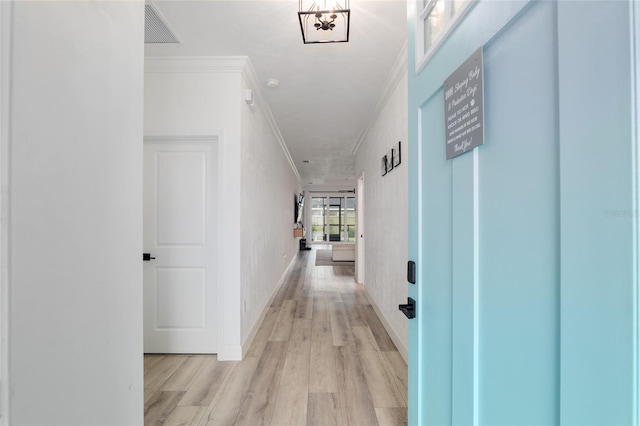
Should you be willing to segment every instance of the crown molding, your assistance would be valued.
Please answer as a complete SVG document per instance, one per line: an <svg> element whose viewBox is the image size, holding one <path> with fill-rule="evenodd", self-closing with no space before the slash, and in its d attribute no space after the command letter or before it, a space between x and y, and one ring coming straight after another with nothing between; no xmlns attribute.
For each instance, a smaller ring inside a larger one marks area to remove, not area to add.
<svg viewBox="0 0 640 426"><path fill-rule="evenodd" d="M400 81L406 75L408 66L407 47L407 42L406 40L402 47L387 78L387 80L384 86L375 108L368 118L360 132L353 147L351 152L355 154L363 142L375 122L378 118L383 108L389 100Z"/></svg>
<svg viewBox="0 0 640 426"><path fill-rule="evenodd" d="M253 92L258 105L265 117L294 173L301 185L302 180L284 140L283 136L268 105L264 100L261 91L262 85L259 80L251 62L247 56L211 57L155 57L145 57L145 73L238 73L242 75Z"/></svg>
<svg viewBox="0 0 640 426"><path fill-rule="evenodd" d="M248 60L248 56L210 57L159 57L145 57L145 73L221 73L241 73L243 70Z"/></svg>
<svg viewBox="0 0 640 426"><path fill-rule="evenodd" d="M207 135L204 134L200 135L143 135L143 142L173 142L177 140L186 141L213 141L217 140L221 138L223 132L220 130Z"/></svg>
<svg viewBox="0 0 640 426"><path fill-rule="evenodd" d="M242 76L244 77L247 84L252 91L256 100L257 106L262 112L265 118L276 138L294 174L302 186L302 180L277 123L267 103L262 96L262 88L263 84L261 84L250 60L247 57L242 72Z"/></svg>

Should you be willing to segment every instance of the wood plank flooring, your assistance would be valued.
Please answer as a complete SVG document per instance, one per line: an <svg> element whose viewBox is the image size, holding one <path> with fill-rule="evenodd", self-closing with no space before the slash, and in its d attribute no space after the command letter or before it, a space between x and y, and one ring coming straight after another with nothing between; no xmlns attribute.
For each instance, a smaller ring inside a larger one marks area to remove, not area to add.
<svg viewBox="0 0 640 426"><path fill-rule="evenodd" d="M407 425L407 366L364 295L362 287L354 282L354 266L315 266L315 250L300 253L273 301L243 361L239 362L219 362L215 355L145 355L145 425L385 425Z"/></svg>

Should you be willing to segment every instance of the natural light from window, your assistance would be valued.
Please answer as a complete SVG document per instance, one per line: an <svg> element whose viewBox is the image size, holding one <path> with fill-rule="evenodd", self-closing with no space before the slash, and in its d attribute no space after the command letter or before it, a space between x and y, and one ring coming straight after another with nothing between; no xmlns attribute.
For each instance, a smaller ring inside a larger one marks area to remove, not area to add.
<svg viewBox="0 0 640 426"><path fill-rule="evenodd" d="M311 218L312 242L355 242L356 224L356 199L352 196L329 196L327 197L312 197L311 210Z"/></svg>
<svg viewBox="0 0 640 426"><path fill-rule="evenodd" d="M418 21L416 24L416 44L415 48L416 58L416 72L418 72L428 61L431 56L442 42L452 30L474 0L417 0L417 6L421 11L417 16Z"/></svg>

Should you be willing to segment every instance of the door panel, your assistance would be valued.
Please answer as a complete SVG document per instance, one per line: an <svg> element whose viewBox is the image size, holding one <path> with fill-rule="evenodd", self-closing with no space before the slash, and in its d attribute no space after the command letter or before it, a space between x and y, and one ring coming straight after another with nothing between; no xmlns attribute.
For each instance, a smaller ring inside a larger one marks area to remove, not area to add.
<svg viewBox="0 0 640 426"><path fill-rule="evenodd" d="M156 328L162 330L178 329L182 328L205 329L206 325L204 320L206 310L204 305L206 292L206 279L205 268L156 268Z"/></svg>
<svg viewBox="0 0 640 426"><path fill-rule="evenodd" d="M478 357L477 338L478 312L477 247L478 239L476 234L478 217L477 211L478 201L477 175L478 165L478 151L458 157L451 163L452 171L452 212L452 252L452 288L452 319L452 397L455 407L452 411L452 424L468 425L473 423L474 413L474 388L472 384L477 383L474 376L477 366Z"/></svg>
<svg viewBox="0 0 640 426"><path fill-rule="evenodd" d="M561 159L562 226L561 359L561 419L564 424L626 425L639 423L638 349L638 228L638 127L639 47L631 54L629 27L636 32L636 43L640 24L628 19L639 6L637 1L607 2L558 2L559 32L559 40L565 54L560 57L559 66ZM636 74L629 76L635 66Z"/></svg>
<svg viewBox="0 0 640 426"><path fill-rule="evenodd" d="M485 126L486 145L478 149L479 223L479 353L481 377L479 385L480 421L492 424L516 423L524 416L531 424L555 424L558 419L558 391L557 387L559 344L558 338L559 250L559 178L556 65L554 45L555 30L554 5L549 2L529 8L484 49L485 73L485 95L490 101L485 106Z"/></svg>
<svg viewBox="0 0 640 426"><path fill-rule="evenodd" d="M144 274L144 350L148 353L215 353L217 349L216 290L216 244L215 229L217 208L216 145L214 141L168 141L145 141L144 188L144 249L155 259L145 263Z"/></svg>
<svg viewBox="0 0 640 426"><path fill-rule="evenodd" d="M205 224L206 218L206 195L207 151L203 152L158 152L156 157L157 165L157 202L155 214L157 218L157 245L162 246L172 245L195 246L202 246L206 244L205 240L206 234Z"/></svg>
<svg viewBox="0 0 640 426"><path fill-rule="evenodd" d="M423 188L422 203L423 255L420 264L422 288L418 318L422 343L418 357L422 373L420 377L423 392L422 401L425 414L425 424L451 424L451 378L452 276L451 238L452 220L451 208L452 200L452 163L445 160L445 144L435 142L444 140L444 111L442 105L442 91L438 91L421 109L422 171Z"/></svg>

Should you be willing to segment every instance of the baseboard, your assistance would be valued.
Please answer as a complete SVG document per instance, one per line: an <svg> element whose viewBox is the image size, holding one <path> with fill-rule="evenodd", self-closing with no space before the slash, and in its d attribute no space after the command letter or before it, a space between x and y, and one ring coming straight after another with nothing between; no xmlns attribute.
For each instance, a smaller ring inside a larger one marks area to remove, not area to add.
<svg viewBox="0 0 640 426"><path fill-rule="evenodd" d="M226 346L222 348L218 351L217 356L218 361L241 361L243 358L242 346Z"/></svg>
<svg viewBox="0 0 640 426"><path fill-rule="evenodd" d="M406 363L408 363L408 350L406 345L399 336L395 330L387 320L372 297L367 291L364 285L364 293L377 315L380 319L385 329L396 346L400 354Z"/></svg>
<svg viewBox="0 0 640 426"><path fill-rule="evenodd" d="M299 253L298 251L295 256L293 256L289 264L283 273L264 306L261 314L253 325L251 330L245 339L240 349L241 359L243 359L246 354L266 315L270 306L281 287L283 285L290 270L297 260Z"/></svg>

